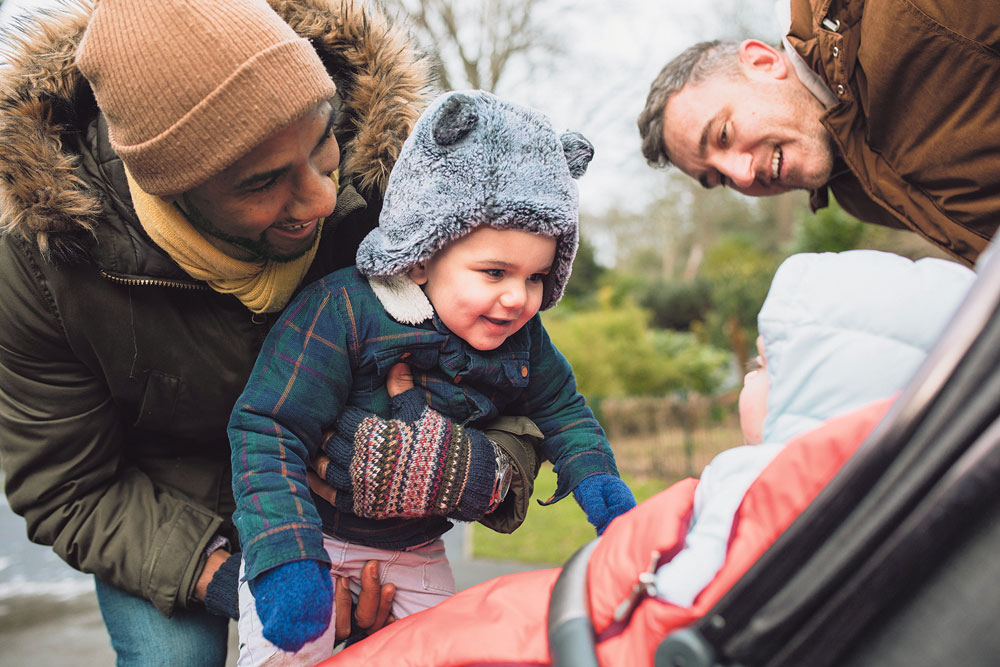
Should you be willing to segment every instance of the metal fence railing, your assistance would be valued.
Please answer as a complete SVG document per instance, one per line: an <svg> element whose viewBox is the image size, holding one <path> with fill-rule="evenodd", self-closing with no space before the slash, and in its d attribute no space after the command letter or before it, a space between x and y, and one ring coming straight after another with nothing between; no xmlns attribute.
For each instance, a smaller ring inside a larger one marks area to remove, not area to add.
<svg viewBox="0 0 1000 667"><path fill-rule="evenodd" d="M724 450L742 444L742 435L739 427L735 395L712 397L690 394L686 396L648 397L636 397L620 399L604 399L599 406L600 420L611 442L619 468L623 473L640 476L651 476L668 480L689 476L697 476L715 455Z"/></svg>

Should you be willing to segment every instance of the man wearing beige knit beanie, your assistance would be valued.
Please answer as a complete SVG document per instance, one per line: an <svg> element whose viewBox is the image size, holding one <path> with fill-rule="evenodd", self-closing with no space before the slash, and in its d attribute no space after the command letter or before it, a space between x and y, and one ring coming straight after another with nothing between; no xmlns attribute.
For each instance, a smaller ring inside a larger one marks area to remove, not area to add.
<svg viewBox="0 0 1000 667"><path fill-rule="evenodd" d="M423 104L427 77L404 36L381 16L345 0L240 0L80 0L25 24L0 76L0 449L10 507L25 518L30 539L51 547L72 566L95 576L99 602L120 664L221 665L226 658L228 617L234 614L239 542L231 521L233 502L226 424L271 322L301 285L354 262L356 246L377 221L387 175Z"/></svg>

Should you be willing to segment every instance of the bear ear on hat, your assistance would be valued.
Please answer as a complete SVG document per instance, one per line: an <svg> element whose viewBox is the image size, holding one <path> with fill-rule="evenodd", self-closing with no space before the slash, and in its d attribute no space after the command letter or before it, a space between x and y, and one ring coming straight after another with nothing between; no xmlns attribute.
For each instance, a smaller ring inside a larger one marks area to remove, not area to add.
<svg viewBox="0 0 1000 667"><path fill-rule="evenodd" d="M474 101L470 96L463 94L453 94L442 104L433 123L432 133L435 141L438 145L447 146L454 144L467 135L476 125L478 118L475 111Z"/></svg>
<svg viewBox="0 0 1000 667"><path fill-rule="evenodd" d="M584 175L594 155L594 147L583 135L577 132L564 132L560 137L571 175L575 180Z"/></svg>

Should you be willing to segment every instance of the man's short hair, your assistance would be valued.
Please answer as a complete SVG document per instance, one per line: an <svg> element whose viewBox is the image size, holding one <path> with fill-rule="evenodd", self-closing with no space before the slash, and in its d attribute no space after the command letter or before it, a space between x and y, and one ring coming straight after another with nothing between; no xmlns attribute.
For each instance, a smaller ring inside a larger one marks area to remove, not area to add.
<svg viewBox="0 0 1000 667"><path fill-rule="evenodd" d="M697 84L717 75L736 77L742 74L739 64L739 42L705 41L691 46L665 65L651 85L645 107L638 116L637 123L642 142L641 146L642 154L651 166L664 167L670 164L664 140L664 111L670 97L688 84Z"/></svg>

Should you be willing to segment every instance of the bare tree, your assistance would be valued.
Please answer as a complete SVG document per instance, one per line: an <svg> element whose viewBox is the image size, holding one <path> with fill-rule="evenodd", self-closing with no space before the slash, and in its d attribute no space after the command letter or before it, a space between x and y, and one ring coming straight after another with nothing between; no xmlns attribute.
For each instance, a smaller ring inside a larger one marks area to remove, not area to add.
<svg viewBox="0 0 1000 667"><path fill-rule="evenodd" d="M559 42L539 17L554 4L551 0L381 0L387 12L399 11L412 24L416 37L430 57L441 88L445 90L468 87L495 92L502 76L510 71L512 63L518 62L529 70L533 68L538 58L552 56L563 52Z"/></svg>

